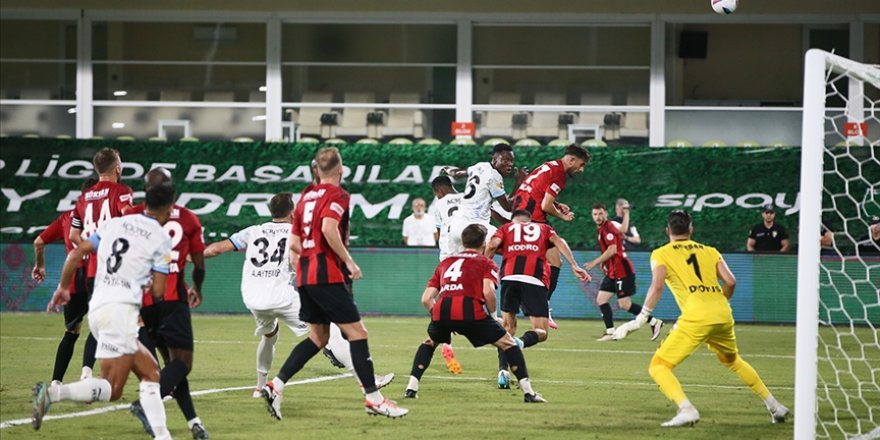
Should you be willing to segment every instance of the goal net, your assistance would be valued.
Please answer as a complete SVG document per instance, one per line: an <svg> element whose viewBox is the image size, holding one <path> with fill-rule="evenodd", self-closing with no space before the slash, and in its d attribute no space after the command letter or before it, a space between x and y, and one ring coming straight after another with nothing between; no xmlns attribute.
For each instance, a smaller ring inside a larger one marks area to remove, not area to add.
<svg viewBox="0 0 880 440"><path fill-rule="evenodd" d="M806 54L802 138L801 191L801 210L799 228L797 337L795 387L795 438L880 438L880 261L880 224L871 226L880 212L880 67L862 64L813 48ZM828 230L833 243L822 243L822 235Z"/></svg>

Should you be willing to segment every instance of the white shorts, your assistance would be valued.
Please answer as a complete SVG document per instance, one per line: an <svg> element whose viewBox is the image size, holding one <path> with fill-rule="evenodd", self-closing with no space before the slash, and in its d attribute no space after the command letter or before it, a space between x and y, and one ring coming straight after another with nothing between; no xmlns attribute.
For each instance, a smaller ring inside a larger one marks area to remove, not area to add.
<svg viewBox="0 0 880 440"><path fill-rule="evenodd" d="M271 333L275 328L279 319L286 324L296 336L303 336L309 332L309 326L299 319L300 306L298 300L282 308L266 310L250 310L254 317L256 322L255 336L262 336Z"/></svg>
<svg viewBox="0 0 880 440"><path fill-rule="evenodd" d="M464 247L461 240L461 234L465 228L471 224L481 224L487 228L486 242L488 242L497 230L497 228L487 222L459 217L452 217L450 220L448 235L444 250L441 246L440 259L442 260L451 255L464 251Z"/></svg>
<svg viewBox="0 0 880 440"><path fill-rule="evenodd" d="M88 314L90 331L97 342L96 359L109 359L116 358L126 355L134 355L138 350L138 328L139 306L133 304L115 303L107 303L89 311Z"/></svg>

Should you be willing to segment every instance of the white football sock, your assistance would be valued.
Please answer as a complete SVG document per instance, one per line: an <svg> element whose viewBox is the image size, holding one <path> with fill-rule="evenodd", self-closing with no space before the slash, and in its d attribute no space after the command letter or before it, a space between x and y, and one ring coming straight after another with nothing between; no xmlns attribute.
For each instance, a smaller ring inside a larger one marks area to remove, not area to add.
<svg viewBox="0 0 880 440"><path fill-rule="evenodd" d="M276 377L272 379L272 383L274 388L276 392L280 394L283 392L285 385L286 384L277 377Z"/></svg>
<svg viewBox="0 0 880 440"><path fill-rule="evenodd" d="M166 418L165 409L160 394L160 384L156 382L141 381L139 388L139 399L144 412L156 437L159 438L168 433L166 425Z"/></svg>
<svg viewBox="0 0 880 440"><path fill-rule="evenodd" d="M649 320L649 325L652 326L656 325L657 321L657 319L653 317L652 317L650 321Z"/></svg>
<svg viewBox="0 0 880 440"><path fill-rule="evenodd" d="M93 374L93 369L87 366L83 366L82 369L80 378L81 380L89 378L91 378Z"/></svg>
<svg viewBox="0 0 880 440"><path fill-rule="evenodd" d="M420 390L419 389L419 380L414 377L415 376L410 376L407 388L416 391Z"/></svg>
<svg viewBox="0 0 880 440"><path fill-rule="evenodd" d="M188 421L187 422L187 423L190 429L191 429L197 424L201 425L202 423L199 417L196 417Z"/></svg>
<svg viewBox="0 0 880 440"><path fill-rule="evenodd" d="M382 395L379 391L376 391L371 393L367 393L365 397L369 401L374 404L379 404L383 402L384 401L384 397Z"/></svg>
<svg viewBox="0 0 880 440"><path fill-rule="evenodd" d="M535 393L531 386L529 378L525 378L518 381L519 386L524 393L525 394L535 394Z"/></svg>
<svg viewBox="0 0 880 440"><path fill-rule="evenodd" d="M69 400L89 403L97 401L102 402L106 402L110 401L112 388L110 383L106 379L100 378L89 378L69 384L49 388L50 396L50 401L56 401L56 396L58 401Z"/></svg>
<svg viewBox="0 0 880 440"><path fill-rule="evenodd" d="M687 399L685 399L679 404L679 408L684 408L689 407L693 408L694 407L691 402Z"/></svg>
<svg viewBox="0 0 880 440"><path fill-rule="evenodd" d="M771 393L764 401L765 404L768 410L774 410L779 404L779 403Z"/></svg>
<svg viewBox="0 0 880 440"><path fill-rule="evenodd" d="M257 387L261 387L266 383L269 369L270 370L275 354L275 345L278 339L278 334L277 332L271 337L262 336L256 352Z"/></svg>

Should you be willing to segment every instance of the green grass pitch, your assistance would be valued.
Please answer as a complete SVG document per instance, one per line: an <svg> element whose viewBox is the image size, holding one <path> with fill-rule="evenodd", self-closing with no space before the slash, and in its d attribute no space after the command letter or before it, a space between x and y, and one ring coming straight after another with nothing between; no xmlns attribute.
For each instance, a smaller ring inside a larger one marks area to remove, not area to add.
<svg viewBox="0 0 880 440"><path fill-rule="evenodd" d="M412 411L405 418L394 420L366 416L357 384L351 376L286 387L282 422L271 419L261 399L252 399L257 338L253 336L253 319L248 315L196 315L193 322L197 339L194 370L189 376L192 391L216 391L194 396L196 410L214 439L338 439L355 438L408 439L453 438L469 439L500 438L596 439L711 438L766 439L792 438L792 424L772 425L762 402L704 348L675 370L690 399L700 410L703 418L696 427L671 430L658 426L675 414L674 405L663 397L648 375L647 364L658 343L649 341L647 331L641 331L620 342L595 342L602 326L598 321L560 320L560 330L552 331L548 341L525 351L532 382L549 402L545 405L524 404L519 389L498 390L495 383L497 361L494 348L473 349L463 337L455 337L453 346L465 372L457 377L448 372L438 350L421 384L420 399L402 399L415 350L424 338L428 318L365 317L370 334L370 347L377 373L395 372L398 378L382 392ZM50 379L55 350L61 334L62 318L56 314L0 314L0 421L7 423L31 417L31 386L37 381ZM794 327L741 325L737 329L741 353L756 369L779 400L793 408L794 359ZM124 409L101 414L46 420L41 430L35 433L29 423L1 428L2 439L147 439L138 422ZM136 378L131 377L121 402L87 405L66 402L53 405L49 414L55 416L128 403L137 396ZM292 381L344 374L318 354ZM182 415L173 400L166 403L170 431L175 438L191 438ZM283 328L272 372L276 372L299 338ZM66 379L71 382L78 375L84 337L80 338ZM880 395L872 396L875 405L880 405ZM521 321L520 332L528 326Z"/></svg>

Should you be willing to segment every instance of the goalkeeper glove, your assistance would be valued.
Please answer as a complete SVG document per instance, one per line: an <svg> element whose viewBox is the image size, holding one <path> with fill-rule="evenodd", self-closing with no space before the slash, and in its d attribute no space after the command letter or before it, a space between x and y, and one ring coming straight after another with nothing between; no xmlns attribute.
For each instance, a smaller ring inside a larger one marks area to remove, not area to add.
<svg viewBox="0 0 880 440"><path fill-rule="evenodd" d="M638 328L644 326L650 319L653 310L649 308L643 306L642 310L636 317L634 321L638 323Z"/></svg>

